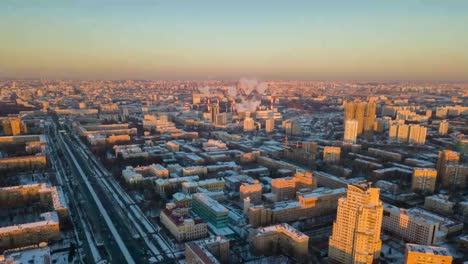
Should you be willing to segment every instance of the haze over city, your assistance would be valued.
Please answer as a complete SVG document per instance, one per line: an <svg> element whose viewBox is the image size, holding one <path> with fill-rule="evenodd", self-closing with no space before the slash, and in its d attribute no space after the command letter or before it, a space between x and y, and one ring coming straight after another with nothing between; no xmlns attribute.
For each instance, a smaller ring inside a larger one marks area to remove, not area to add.
<svg viewBox="0 0 468 264"><path fill-rule="evenodd" d="M0 3L0 30L3 34L0 49L0 77L64 79L237 79L243 76L265 79L342 80L432 80L454 81L468 80L468 37L466 33L468 2L461 0L437 1L433 0L387 1L287 1L135 1L58 1L54 0L36 1L5 0Z"/></svg>

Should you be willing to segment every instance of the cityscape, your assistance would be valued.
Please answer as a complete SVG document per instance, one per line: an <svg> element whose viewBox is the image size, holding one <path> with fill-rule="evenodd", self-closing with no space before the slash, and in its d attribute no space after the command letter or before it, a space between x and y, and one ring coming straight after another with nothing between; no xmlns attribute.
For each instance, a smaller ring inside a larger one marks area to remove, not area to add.
<svg viewBox="0 0 468 264"><path fill-rule="evenodd" d="M462 1L410 1L392 4L375 1L337 2L338 8L326 3L247 2L229 3L211 2L114 1L65 3L57 1L29 3L8 0L0 4L0 29L5 29L5 42L0 47L0 264L102 263L233 264L331 263L336 264L433 264L468 263L468 35L463 31L468 23L468 5ZM382 27L380 36L366 35L376 27ZM430 43L413 50L422 38ZM322 43L307 49L309 41ZM356 49L361 40L370 42ZM339 49L331 40L341 40ZM336 19L326 25L319 21ZM376 55L383 48L386 55Z"/></svg>

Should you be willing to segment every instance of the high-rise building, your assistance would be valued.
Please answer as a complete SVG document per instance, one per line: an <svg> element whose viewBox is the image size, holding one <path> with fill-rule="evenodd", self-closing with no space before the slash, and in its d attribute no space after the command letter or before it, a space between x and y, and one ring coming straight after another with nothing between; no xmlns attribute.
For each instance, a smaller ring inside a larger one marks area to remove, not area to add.
<svg viewBox="0 0 468 264"><path fill-rule="evenodd" d="M397 141L398 135L398 125L390 125L389 130L389 139L393 141Z"/></svg>
<svg viewBox="0 0 468 264"><path fill-rule="evenodd" d="M447 120L444 120L440 122L438 131L439 133L439 135L447 135L448 133L449 124Z"/></svg>
<svg viewBox="0 0 468 264"><path fill-rule="evenodd" d="M435 189L437 176L437 172L435 169L429 168L414 168L412 178L412 183L411 187L412 191L422 192L423 193L428 194L432 194L433 193Z"/></svg>
<svg viewBox="0 0 468 264"><path fill-rule="evenodd" d="M358 122L356 119L345 120L344 137L344 141L347 142L356 143L357 136Z"/></svg>
<svg viewBox="0 0 468 264"><path fill-rule="evenodd" d="M265 121L265 129L266 133L270 133L273 132L275 123L275 120L272 118L270 118Z"/></svg>
<svg viewBox="0 0 468 264"><path fill-rule="evenodd" d="M243 122L243 128L244 132L248 132L256 130L255 129L255 123L253 119L253 118L250 117L250 113L248 112L245 113L245 118Z"/></svg>
<svg viewBox="0 0 468 264"><path fill-rule="evenodd" d="M225 113L220 113L216 115L215 116L215 122L214 120L215 125L220 126L225 126L227 123L227 114Z"/></svg>
<svg viewBox="0 0 468 264"><path fill-rule="evenodd" d="M185 248L186 264L213 264L230 263L229 258L230 255L229 240L222 236L216 236L201 240L185 243Z"/></svg>
<svg viewBox="0 0 468 264"><path fill-rule="evenodd" d="M285 131L285 132L287 135L298 136L302 134L302 127L300 123L296 120L285 120L282 122L282 126Z"/></svg>
<svg viewBox="0 0 468 264"><path fill-rule="evenodd" d="M366 110L364 122L364 135L368 137L373 135L375 118L376 118L376 103L372 102L369 102L366 107Z"/></svg>
<svg viewBox="0 0 468 264"><path fill-rule="evenodd" d="M409 125L409 133L408 142L412 144L424 144L426 139L427 129L428 128L418 125Z"/></svg>
<svg viewBox="0 0 468 264"><path fill-rule="evenodd" d="M212 104L214 105L210 105L211 122L216 124L217 116L219 113L219 105L217 104Z"/></svg>
<svg viewBox="0 0 468 264"><path fill-rule="evenodd" d="M450 253L446 248L440 247L429 246L414 244L410 244L406 244L405 257L405 263L408 264L452 264L452 257Z"/></svg>
<svg viewBox="0 0 468 264"><path fill-rule="evenodd" d="M373 129L376 113L376 104L373 102L365 103L367 102L350 102L344 101L344 123L348 120L354 119L358 121L357 130L357 135L362 135L364 131L366 135L373 135Z"/></svg>
<svg viewBox="0 0 468 264"><path fill-rule="evenodd" d="M389 127L389 138L400 143L423 144L425 143L427 131L427 128L419 125L394 124Z"/></svg>
<svg viewBox="0 0 468 264"><path fill-rule="evenodd" d="M340 159L341 152L341 148L339 147L334 147L326 146L328 147L324 147L323 156L323 160L325 163L336 164L334 163L339 163Z"/></svg>
<svg viewBox="0 0 468 264"><path fill-rule="evenodd" d="M189 207L177 206L172 203L167 203L166 208L160 214L160 218L161 222L169 231L175 238L178 242L194 240L202 238L208 235L207 223L200 219L193 219L189 213Z"/></svg>
<svg viewBox="0 0 468 264"><path fill-rule="evenodd" d="M459 165L460 155L459 153L454 151L448 150L440 151L439 150L437 164L437 169L440 180L444 188L460 189L465 188L468 169L464 165Z"/></svg>
<svg viewBox="0 0 468 264"><path fill-rule="evenodd" d="M362 102L358 102L356 105L356 108L355 119L358 120L358 127L357 131L358 135L361 135L363 131L364 125L364 119L365 115L366 103Z"/></svg>
<svg viewBox="0 0 468 264"><path fill-rule="evenodd" d="M22 121L20 117L9 117L2 120L3 133L7 136L15 136L23 133L27 133L27 128L23 121Z"/></svg>
<svg viewBox="0 0 468 264"><path fill-rule="evenodd" d="M379 189L370 187L366 182L348 185L347 197L340 198L338 202L337 216L333 226L333 230L329 242L329 263L340 263L344 264L353 263L373 263L379 256L381 249L381 243L380 236L382 221L383 208L382 203L379 198Z"/></svg>

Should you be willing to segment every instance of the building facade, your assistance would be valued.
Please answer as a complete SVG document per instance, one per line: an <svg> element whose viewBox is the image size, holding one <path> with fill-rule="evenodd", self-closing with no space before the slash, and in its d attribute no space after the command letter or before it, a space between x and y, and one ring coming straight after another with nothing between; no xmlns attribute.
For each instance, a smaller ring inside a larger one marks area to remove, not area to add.
<svg viewBox="0 0 468 264"><path fill-rule="evenodd" d="M357 137L358 121L355 119L345 120L344 136L344 140L345 142L356 143L357 139Z"/></svg>
<svg viewBox="0 0 468 264"><path fill-rule="evenodd" d="M379 189L370 187L367 183L350 184L348 187L347 197L340 198L338 202L338 207L336 220L333 225L333 230L329 242L329 263L371 263L378 258L381 250L381 243L380 236L382 221L383 206L379 198Z"/></svg>
<svg viewBox="0 0 468 264"><path fill-rule="evenodd" d="M440 247L428 246L413 244L406 244L405 251L405 263L408 264L452 264L452 257L450 253L446 248Z"/></svg>
<svg viewBox="0 0 468 264"><path fill-rule="evenodd" d="M412 178L412 183L411 187L412 191L425 193L426 194L432 194L434 191L436 186L437 174L437 170L430 168L414 168Z"/></svg>
<svg viewBox="0 0 468 264"><path fill-rule="evenodd" d="M206 222L201 219L194 219L189 213L189 207L176 206L173 204L168 203L166 208L161 212L160 217L161 222L169 231L176 239L178 242L187 241L203 238L208 235L208 231Z"/></svg>
<svg viewBox="0 0 468 264"><path fill-rule="evenodd" d="M229 210L218 202L209 196L203 193L197 193L192 195L192 211L200 217L206 221L211 224L216 228L222 228L227 227Z"/></svg>
<svg viewBox="0 0 468 264"><path fill-rule="evenodd" d="M309 237L295 229L289 225L284 223L280 224L256 229L251 236L250 243L253 249L254 254L259 255L269 255L284 254L294 258L298 262L302 262L304 257L307 257L308 249Z"/></svg>

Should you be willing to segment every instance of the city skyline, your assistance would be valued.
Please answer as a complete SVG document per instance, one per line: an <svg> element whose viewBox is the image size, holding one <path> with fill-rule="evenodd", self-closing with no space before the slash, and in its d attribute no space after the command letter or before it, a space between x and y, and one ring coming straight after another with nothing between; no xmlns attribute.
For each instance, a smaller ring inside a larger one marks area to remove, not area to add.
<svg viewBox="0 0 468 264"><path fill-rule="evenodd" d="M381 1L335 1L324 3L297 2L293 5L283 2L249 2L224 3L201 1L184 3L151 1L128 2L124 1L81 1L77 3L54 1L31 3L4 0L0 5L0 30L4 31L0 54L0 78L89 79L237 79L244 76L266 79L405 81L411 80L444 81L468 81L468 37L464 32L464 25L468 24L468 18L465 14L468 7L467 2L454 0L441 3L434 1L399 1L395 4Z"/></svg>
<svg viewBox="0 0 468 264"><path fill-rule="evenodd" d="M40 263L153 264L237 264L286 263L309 264L437 264L468 263L468 33L468 0L417 0L243 1L82 0L74 1L47 0L37 1L4 0L0 2L0 222L0 264Z"/></svg>

